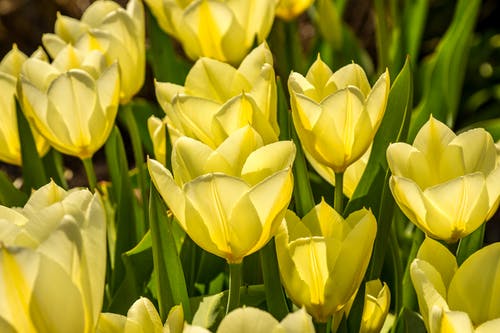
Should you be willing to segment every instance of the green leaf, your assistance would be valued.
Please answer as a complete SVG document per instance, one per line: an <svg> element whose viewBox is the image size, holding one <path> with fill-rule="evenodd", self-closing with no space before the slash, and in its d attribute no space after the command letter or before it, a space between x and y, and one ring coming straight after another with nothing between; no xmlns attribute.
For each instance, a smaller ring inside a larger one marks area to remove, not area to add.
<svg viewBox="0 0 500 333"><path fill-rule="evenodd" d="M214 295L203 297L193 318L192 325L199 326L212 330L216 327L216 326L222 319L225 314L225 308L226 302L223 302L224 297L224 293L219 293Z"/></svg>
<svg viewBox="0 0 500 333"><path fill-rule="evenodd" d="M38 154L32 133L28 122L16 101L16 109L18 128L21 148L23 183L23 191L29 195L33 189L37 189L49 182L49 180L47 176L41 159Z"/></svg>
<svg viewBox="0 0 500 333"><path fill-rule="evenodd" d="M64 166L63 161L62 154L54 149L50 149L48 153L44 156L42 160L44 165L45 170L46 170L49 177L57 183L57 184L65 189L68 189L68 185L66 180L64 177Z"/></svg>
<svg viewBox="0 0 500 333"><path fill-rule="evenodd" d="M453 128L458 110L468 57L471 38L480 7L481 0L460 0L457 5L452 23L433 54L425 65L422 83L423 87L423 96L412 117L409 138L412 142L418 131L429 118L431 114L437 119L445 123L451 128Z"/></svg>
<svg viewBox="0 0 500 333"><path fill-rule="evenodd" d="M8 176L4 172L0 170L0 204L4 206L11 207L22 207L26 202L28 198L27 194L19 190L13 185Z"/></svg>
<svg viewBox="0 0 500 333"><path fill-rule="evenodd" d="M486 227L485 222L477 229L472 233L464 238L460 240L457 251L456 256L458 265L460 265L471 255L483 247L484 235Z"/></svg>
<svg viewBox="0 0 500 333"><path fill-rule="evenodd" d="M149 206L153 260L156 273L158 293L158 301L162 320L165 320L168 312L171 307L178 304L182 304L186 321L190 322L192 318L186 283L181 262L177 250L172 229L172 220L167 214L167 209L154 186L151 186L150 193L150 208Z"/></svg>
<svg viewBox="0 0 500 333"><path fill-rule="evenodd" d="M398 333L423 333L427 332L424 323L419 314L410 310L403 308L399 314L395 324L396 325L395 332Z"/></svg>
<svg viewBox="0 0 500 333"><path fill-rule="evenodd" d="M365 283L363 282L360 286L358 290L352 306L347 319L347 327L349 332L359 332L361 324L363 311L364 307L365 297Z"/></svg>

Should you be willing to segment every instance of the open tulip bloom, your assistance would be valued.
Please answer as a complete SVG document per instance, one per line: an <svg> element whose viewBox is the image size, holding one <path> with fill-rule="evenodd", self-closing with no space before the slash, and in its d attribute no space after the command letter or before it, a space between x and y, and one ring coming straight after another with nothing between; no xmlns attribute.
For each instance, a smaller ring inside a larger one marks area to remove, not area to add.
<svg viewBox="0 0 500 333"><path fill-rule="evenodd" d="M238 68L219 61L207 58L201 58L193 66L187 76L184 86L169 83L156 82L156 92L159 103L165 112L170 135L172 143L181 135L193 137L215 148L234 131L248 124L252 125L263 138L266 143L278 141L279 129L277 122L277 108L276 85L272 55L267 45L263 43L249 53Z"/></svg>
<svg viewBox="0 0 500 333"><path fill-rule="evenodd" d="M455 135L446 125L431 117L418 133L412 145L401 143L391 144L387 150L387 161L392 172L390 187L394 197L400 208L410 220L431 237L449 242L454 242L470 234L490 218L497 209L500 193L500 169L497 162L497 152L491 135L483 129L477 128Z"/></svg>
<svg viewBox="0 0 500 333"><path fill-rule="evenodd" d="M491 333L500 331L500 300L498 296L500 292L500 243L495 243L484 247L473 254L458 267L455 257L442 245L428 237L422 244L418 252L417 257L411 264L411 278L417 294L420 310L429 333L445 332L454 333Z"/></svg>

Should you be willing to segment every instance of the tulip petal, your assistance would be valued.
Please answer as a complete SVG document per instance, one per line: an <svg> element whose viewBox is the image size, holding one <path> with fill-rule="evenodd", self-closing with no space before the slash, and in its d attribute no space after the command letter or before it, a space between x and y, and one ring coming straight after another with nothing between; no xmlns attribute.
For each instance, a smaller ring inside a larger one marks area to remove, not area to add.
<svg viewBox="0 0 500 333"><path fill-rule="evenodd" d="M480 173L474 173L458 178L456 178L443 184L429 188L424 191L424 200L427 211L427 220L432 222L430 233L441 239L451 242L453 242L469 234L478 228L485 220L489 211L488 193L487 193L484 175Z"/></svg>
<svg viewBox="0 0 500 333"><path fill-rule="evenodd" d="M87 24L92 27L99 26L106 17L111 13L121 8L119 4L114 2L106 1L99 1L92 4L85 10L86 11L82 14L81 21Z"/></svg>
<svg viewBox="0 0 500 333"><path fill-rule="evenodd" d="M252 50L248 54L242 61L238 68L238 72L240 72L247 80L250 83L256 82L261 76L261 71L265 64L269 64L272 68L273 62L273 56L266 42L264 41L258 46Z"/></svg>
<svg viewBox="0 0 500 333"><path fill-rule="evenodd" d="M453 139L449 144L452 145L456 145L462 148L465 167L465 173L471 173L479 171L487 175L496 167L496 156L497 158L496 149L492 137L488 132L481 128L477 128L462 133Z"/></svg>
<svg viewBox="0 0 500 333"><path fill-rule="evenodd" d="M232 333L236 332L243 333L270 333L278 325L278 321L268 313L259 309L251 307L243 307L232 311L223 318L217 330L217 333Z"/></svg>
<svg viewBox="0 0 500 333"><path fill-rule="evenodd" d="M413 146L423 153L425 153L431 165L439 165L440 157L441 153L446 147L456 136L451 129L441 122L431 116L428 122L424 124L417 134L413 143Z"/></svg>
<svg viewBox="0 0 500 333"><path fill-rule="evenodd" d="M337 89L344 89L350 86L358 87L361 91L365 97L369 94L371 88L367 78L365 72L362 67L356 64L352 63L343 67L339 69L331 76L330 80L334 82Z"/></svg>
<svg viewBox="0 0 500 333"><path fill-rule="evenodd" d="M124 332L126 322L127 318L125 316L113 313L100 313L99 318L96 329L96 333L120 333Z"/></svg>
<svg viewBox="0 0 500 333"><path fill-rule="evenodd" d="M183 228L186 229L185 210L185 198L180 187L176 184L170 171L157 161L152 159L147 159L148 167L151 178L156 188Z"/></svg>
<svg viewBox="0 0 500 333"><path fill-rule="evenodd" d="M490 321L488 321L482 324L476 328L475 333L495 333L500 331L500 317L499 319L495 319Z"/></svg>
<svg viewBox="0 0 500 333"><path fill-rule="evenodd" d="M155 92L159 103L164 109L167 105L171 105L172 102L175 96L179 94L184 94L186 89L182 86L168 82L163 82L155 81Z"/></svg>
<svg viewBox="0 0 500 333"><path fill-rule="evenodd" d="M443 282L446 287L448 286L458 267L455 257L447 248L438 242L430 238L426 237L419 249L417 254L417 258L427 262L435 268L440 274Z"/></svg>
<svg viewBox="0 0 500 333"><path fill-rule="evenodd" d="M140 297L137 301L134 302L130 308L127 313L127 327L128 322L134 322L139 325L143 332L161 333L163 327L161 319L157 311L154 306L149 299L144 297Z"/></svg>
<svg viewBox="0 0 500 333"><path fill-rule="evenodd" d="M469 317L466 313L458 311L444 311L442 315L441 323L440 332L459 333L474 333L475 331Z"/></svg>
<svg viewBox="0 0 500 333"><path fill-rule="evenodd" d="M280 322L280 326L282 326L287 333L311 333L315 332L315 329L312 320L311 316L308 314L304 308L302 308L292 313L290 313Z"/></svg>
<svg viewBox="0 0 500 333"><path fill-rule="evenodd" d="M371 90L370 90L368 95L364 93L366 97L366 110L370 117L372 127L376 130L381 122L386 109L386 105L388 98L390 88L390 84L389 73L387 69L379 78L376 82ZM364 84L359 88L363 91Z"/></svg>
<svg viewBox="0 0 500 333"><path fill-rule="evenodd" d="M422 192L416 183L409 179L392 175L390 179L389 185L395 200L402 211L409 219L413 223L423 230L428 233L430 228L426 220L427 211Z"/></svg>
<svg viewBox="0 0 500 333"><path fill-rule="evenodd" d="M468 313L472 321L476 326L487 321L500 318L500 298L496 297L500 294L500 243L494 243L483 248L471 255L459 268L450 283L448 291L448 302L451 308Z"/></svg>

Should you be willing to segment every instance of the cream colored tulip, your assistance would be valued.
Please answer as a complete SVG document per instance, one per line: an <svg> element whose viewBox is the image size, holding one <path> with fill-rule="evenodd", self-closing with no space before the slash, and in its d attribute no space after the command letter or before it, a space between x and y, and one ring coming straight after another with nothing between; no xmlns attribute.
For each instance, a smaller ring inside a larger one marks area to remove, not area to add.
<svg viewBox="0 0 500 333"><path fill-rule="evenodd" d="M149 170L153 183L177 219L181 226L191 238L196 243L206 251L226 259L230 263L241 263L244 257L257 251L265 245L274 235L284 215L293 191L293 178L290 166L277 172L268 171L266 178L254 185L248 184L245 180L219 172L205 174L197 177L180 186L176 182L170 172L161 163L150 159L148 163ZM268 161L249 166L263 177L267 173L259 168Z"/></svg>
<svg viewBox="0 0 500 333"><path fill-rule="evenodd" d="M359 65L353 64L345 66L333 73L327 65L318 57L305 77L298 73L292 72L288 80L290 95L293 121L302 145L312 163L317 163L325 165L336 173L343 173L347 167L359 159L367 150L371 144L381 122L386 107L390 85L389 75L387 71L381 75L375 84L371 88L364 71Z"/></svg>
<svg viewBox="0 0 500 333"><path fill-rule="evenodd" d="M266 312L257 308L251 307L242 307L234 310L224 317L219 326L217 333L230 333L234 332L243 333L314 333L315 331L311 318L304 309L300 309L292 313L290 313L280 322Z"/></svg>
<svg viewBox="0 0 500 333"><path fill-rule="evenodd" d="M116 63L107 68L103 55L97 50L84 55L78 51L69 45L61 51L51 64L35 59L28 59L23 65L20 76L20 99L27 118L50 143L56 149L63 153L84 159L89 158L105 143L113 126L118 109L119 93L119 71Z"/></svg>
<svg viewBox="0 0 500 333"><path fill-rule="evenodd" d="M498 166L496 149L490 134L483 129L475 129L456 135L444 124L431 117L427 123L421 128L412 145L401 143L391 144L387 151L387 161L392 172L390 187L394 197L400 208L410 220L431 237L449 242L455 242L471 233L489 219L497 209L500 196L500 170Z"/></svg>
<svg viewBox="0 0 500 333"><path fill-rule="evenodd" d="M274 18L275 0L193 0L145 0L163 30L172 35L181 42L184 50L191 59L196 60L201 57L208 57L237 65L245 56L251 48L256 40L260 43L265 40L271 28Z"/></svg>
<svg viewBox="0 0 500 333"><path fill-rule="evenodd" d="M20 140L19 136L16 109L16 94L17 78L21 69L22 65L28 58L24 53L19 50L14 43L11 51L6 54L0 63L0 97L0 112L2 121L0 123L0 161L20 166L22 164ZM44 138L33 128L31 128L38 155L43 156L47 152L50 146ZM43 60L43 52L40 48L31 58L39 58Z"/></svg>
<svg viewBox="0 0 500 333"><path fill-rule="evenodd" d="M386 283L382 284L380 280L374 280L366 282L365 299L360 330L360 333L378 333L383 326L390 308L390 299L391 297L389 288Z"/></svg>
<svg viewBox="0 0 500 333"><path fill-rule="evenodd" d="M411 264L411 277L418 299L420 310L427 328L431 333L438 332L497 332L500 328L500 301L497 296L500 289L500 243L491 244L477 251L458 267L455 257L444 246L427 237L422 244L417 254L417 258Z"/></svg>
<svg viewBox="0 0 500 333"><path fill-rule="evenodd" d="M104 288L106 265L106 226L104 209L98 195L93 195L87 190L75 189L67 192L52 182L34 192L23 208L15 209L0 206L0 295L0 332L94 332L96 323L101 310Z"/></svg>
<svg viewBox="0 0 500 333"><path fill-rule="evenodd" d="M279 128L277 121L277 105L276 86L272 55L266 44L261 44L246 57L237 69L228 64L208 58L198 60L187 75L185 85L181 86L169 83L156 82L156 94L159 102L167 116L166 120L169 127L170 138L173 143L179 136L186 135L201 141L215 148L233 132L238 129L247 125L252 125L263 138L265 143L273 142L278 140Z"/></svg>
<svg viewBox="0 0 500 333"><path fill-rule="evenodd" d="M285 20L289 21L294 19L301 14L311 6L314 0L279 0L276 9L276 16L277 16Z"/></svg>
<svg viewBox="0 0 500 333"><path fill-rule="evenodd" d="M232 134L214 150L210 146L189 137L181 137L175 142L172 154L172 170L177 184L181 186L205 174L217 172L221 172L227 175L240 178L252 186L257 184L276 172L291 167L294 160L296 150L293 141L280 141L265 145L257 132L249 125L236 131Z"/></svg>
<svg viewBox="0 0 500 333"><path fill-rule="evenodd" d="M55 34L45 34L41 40L53 59L65 48L68 43L73 45L82 52L89 52L93 50L99 50L104 54L108 65L118 61L121 77L121 85L120 102L125 105L142 87L145 77L145 17L143 5L141 0L129 0L126 9L122 8L116 2L107 0L99 0L92 3L83 14L80 21L73 18L58 14L55 26Z"/></svg>
<svg viewBox="0 0 500 333"><path fill-rule="evenodd" d="M275 239L281 280L288 295L297 306L304 306L317 322L325 322L334 314L344 309L359 287L369 262L377 228L377 224L374 215L368 210L364 209L354 212L345 220L323 200L300 220L292 211L288 212Z"/></svg>

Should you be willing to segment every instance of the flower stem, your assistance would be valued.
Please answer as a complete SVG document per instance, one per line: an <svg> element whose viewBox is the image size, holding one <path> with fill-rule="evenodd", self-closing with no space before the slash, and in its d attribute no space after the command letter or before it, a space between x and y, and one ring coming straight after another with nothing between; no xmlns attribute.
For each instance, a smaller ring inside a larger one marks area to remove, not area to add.
<svg viewBox="0 0 500 333"><path fill-rule="evenodd" d="M344 173L342 172L338 172L340 173L335 173L335 182L334 203L334 208L338 213L342 215L344 210L343 203L343 177Z"/></svg>
<svg viewBox="0 0 500 333"><path fill-rule="evenodd" d="M92 160L91 158L84 158L86 159L82 159L83 164L85 169L89 185L90 191L94 192L97 182L95 171Z"/></svg>
<svg viewBox="0 0 500 333"><path fill-rule="evenodd" d="M240 296L240 290L242 274L242 263L229 263L229 290L228 301L226 310L226 314L239 306Z"/></svg>

